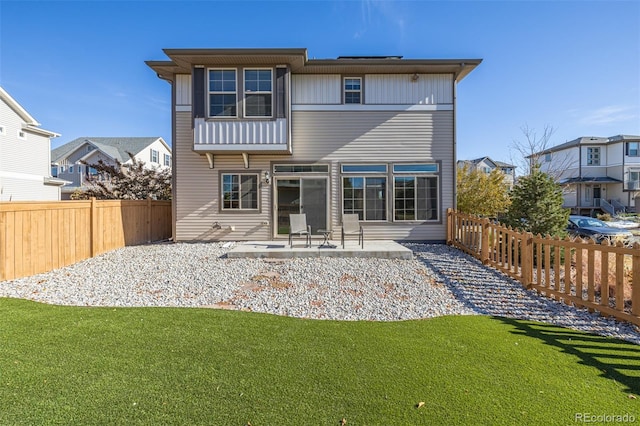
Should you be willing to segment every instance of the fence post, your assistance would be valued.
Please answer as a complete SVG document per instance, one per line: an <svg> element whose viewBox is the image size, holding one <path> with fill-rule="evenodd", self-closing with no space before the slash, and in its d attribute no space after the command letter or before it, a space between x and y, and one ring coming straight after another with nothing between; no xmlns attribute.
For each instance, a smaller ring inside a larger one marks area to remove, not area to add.
<svg viewBox="0 0 640 426"><path fill-rule="evenodd" d="M448 245L452 245L453 223L453 216L454 212L452 208L447 208L447 213L446 211L447 216L446 237L446 244Z"/></svg>
<svg viewBox="0 0 640 426"><path fill-rule="evenodd" d="M634 252L632 258L632 292L631 299L632 315L640 316L640 245L636 242L633 246Z"/></svg>
<svg viewBox="0 0 640 426"><path fill-rule="evenodd" d="M483 264L489 264L489 243L490 225L490 220L486 218L481 220L481 248L480 259Z"/></svg>
<svg viewBox="0 0 640 426"><path fill-rule="evenodd" d="M533 280L533 260L534 256L533 251L533 233L524 233L521 248L521 260L520 258L521 266L521 282L526 289L530 288Z"/></svg>
<svg viewBox="0 0 640 426"><path fill-rule="evenodd" d="M150 243L152 239L152 199L148 196L146 205L147 211L146 210L147 215L146 224L147 225L146 229L147 235L147 243Z"/></svg>
<svg viewBox="0 0 640 426"><path fill-rule="evenodd" d="M90 245L90 256L93 257L97 254L98 250L97 245L97 238L98 234L97 225L97 209L96 202L97 202L95 197L91 197L90 200L91 203L90 208L90 240L91 238Z"/></svg>

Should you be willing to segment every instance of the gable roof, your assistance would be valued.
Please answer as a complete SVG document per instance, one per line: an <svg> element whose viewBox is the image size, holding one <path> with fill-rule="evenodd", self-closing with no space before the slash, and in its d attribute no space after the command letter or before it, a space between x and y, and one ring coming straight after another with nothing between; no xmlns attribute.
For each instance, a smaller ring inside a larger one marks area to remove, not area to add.
<svg viewBox="0 0 640 426"><path fill-rule="evenodd" d="M535 155L541 155L555 152L570 148L577 147L581 145L604 145L627 141L640 141L640 136L634 135L614 135L616 136L606 137L584 136L549 148L526 157L529 158Z"/></svg>
<svg viewBox="0 0 640 426"><path fill-rule="evenodd" d="M0 86L0 99L20 117L25 123L22 128L48 137L59 137L60 134L43 129L38 126L42 125L31 115L11 96Z"/></svg>
<svg viewBox="0 0 640 426"><path fill-rule="evenodd" d="M170 152L171 150L166 143L161 137L80 137L52 150L51 155L51 161L56 162L68 156L74 152L80 147L86 144L91 144L102 151L106 154L122 163L131 160L127 152L131 152L134 156L151 144L160 140Z"/></svg>
<svg viewBox="0 0 640 426"><path fill-rule="evenodd" d="M481 157L476 159L470 160L461 160L476 165L486 160L494 164L496 167L501 168L516 168L516 166L511 164L499 161L493 160L490 157L486 156L485 157Z"/></svg>

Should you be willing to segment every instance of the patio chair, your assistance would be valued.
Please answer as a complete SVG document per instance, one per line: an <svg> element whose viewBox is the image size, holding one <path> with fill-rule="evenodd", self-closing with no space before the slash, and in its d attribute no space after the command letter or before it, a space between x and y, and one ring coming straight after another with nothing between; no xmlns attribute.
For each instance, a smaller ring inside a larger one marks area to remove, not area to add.
<svg viewBox="0 0 640 426"><path fill-rule="evenodd" d="M359 244L363 250L364 248L364 240L363 229L359 222L359 218L358 214L343 214L343 220L341 236L342 248L345 249L345 236L350 235L358 235L359 239Z"/></svg>
<svg viewBox="0 0 640 426"><path fill-rule="evenodd" d="M306 247L311 247L311 226L306 224L306 214L289 214L290 221L289 244L292 249L292 238L294 235L301 236L306 236Z"/></svg>

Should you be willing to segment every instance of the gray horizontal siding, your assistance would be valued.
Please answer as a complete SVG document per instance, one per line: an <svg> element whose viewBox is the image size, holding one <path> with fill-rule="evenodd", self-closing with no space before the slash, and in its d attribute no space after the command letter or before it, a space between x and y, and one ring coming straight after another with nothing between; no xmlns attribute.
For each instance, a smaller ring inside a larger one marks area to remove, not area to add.
<svg viewBox="0 0 640 426"><path fill-rule="evenodd" d="M453 206L453 111L417 112L314 112L300 111L292 114L293 155L250 155L249 170L268 171L273 162L323 162L331 164L330 200L331 227L335 230L334 238L339 238L342 199L340 189L339 162L383 162L441 161L440 189L440 215L442 223L419 224L401 223L363 224L367 239L445 240L445 209ZM272 195L274 179L270 185L262 183L260 189L260 214L219 214L219 170L242 171L244 167L240 154L214 156L215 169L211 170L205 157L193 152L193 132L190 128L190 113L176 113L176 139L174 150L178 164L174 170L176 177L176 240L271 240L273 229ZM218 221L224 229L215 230L210 227ZM263 225L262 221L268 221L270 225ZM234 231L228 230L230 226L236 227ZM389 181L389 197L392 189ZM393 217L389 208L388 217Z"/></svg>

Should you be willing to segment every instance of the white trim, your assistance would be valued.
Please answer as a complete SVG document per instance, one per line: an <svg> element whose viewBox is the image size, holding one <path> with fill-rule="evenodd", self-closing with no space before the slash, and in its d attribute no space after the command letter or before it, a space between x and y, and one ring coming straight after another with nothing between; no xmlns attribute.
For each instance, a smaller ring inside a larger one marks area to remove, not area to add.
<svg viewBox="0 0 640 426"><path fill-rule="evenodd" d="M346 105L359 105L363 103L363 86L363 81L362 77L356 77L344 76L342 82L343 95L342 98L342 103ZM359 103L346 103L346 97L347 93L359 93ZM359 90L352 90L354 89L347 90L346 85L347 80L359 80Z"/></svg>
<svg viewBox="0 0 640 426"><path fill-rule="evenodd" d="M16 172L0 171L0 178L20 179L24 180L37 181L43 182L45 178L44 176L40 175Z"/></svg>
<svg viewBox="0 0 640 426"><path fill-rule="evenodd" d="M440 222L441 216L442 195L440 189L440 174L432 173L402 174L394 174L392 176L392 214L391 221L397 223L433 223ZM436 180L437 199L436 218L434 219L421 219L405 220L395 219L396 203L396 189L395 182L396 178L414 178L414 213L417 217L418 206L417 208L417 194L418 190L417 185L417 179L420 177L435 178Z"/></svg>
<svg viewBox="0 0 640 426"><path fill-rule="evenodd" d="M323 105L317 104L312 105L306 104L298 104L291 107L292 111L453 111L453 104L423 105L394 105L348 104L344 105L340 104L327 104Z"/></svg>
<svg viewBox="0 0 640 426"><path fill-rule="evenodd" d="M238 118L238 68L219 68L213 67L215 68L206 68L206 82L205 80L206 87L206 104L207 116L208 118L221 119ZM210 106L210 96L212 93L217 94L235 94L236 101L235 106L236 111L235 115L217 115L215 116L211 115ZM233 71L235 78L235 91L210 91L210 71Z"/></svg>
<svg viewBox="0 0 640 426"><path fill-rule="evenodd" d="M191 112L192 110L192 106L190 105L176 105L175 107L175 111L178 112Z"/></svg>
<svg viewBox="0 0 640 426"><path fill-rule="evenodd" d="M246 212L259 212L261 207L260 192L260 173L256 172L230 172L220 171L220 212L235 212L239 211ZM224 205L224 197L225 193L224 188L224 176L233 176L238 175L238 186L239 190L238 207L236 208L231 207L225 208ZM256 180L256 187L255 197L256 207L242 208L242 176L254 176Z"/></svg>
<svg viewBox="0 0 640 426"><path fill-rule="evenodd" d="M286 143L276 144L215 144L194 144L194 151L238 151L243 152L276 151L288 151L288 146Z"/></svg>
<svg viewBox="0 0 640 426"><path fill-rule="evenodd" d="M274 102L274 72L273 68L265 67L261 68L257 67L251 67L242 69L243 85L242 97L243 113L244 118L258 118L266 119L273 118ZM246 72L251 70L258 71L269 70L271 74L271 90L267 92L268 91L263 91L247 92L246 87ZM246 112L247 101L247 94L254 95L271 95L271 115L268 116L264 115L253 115L249 116Z"/></svg>

